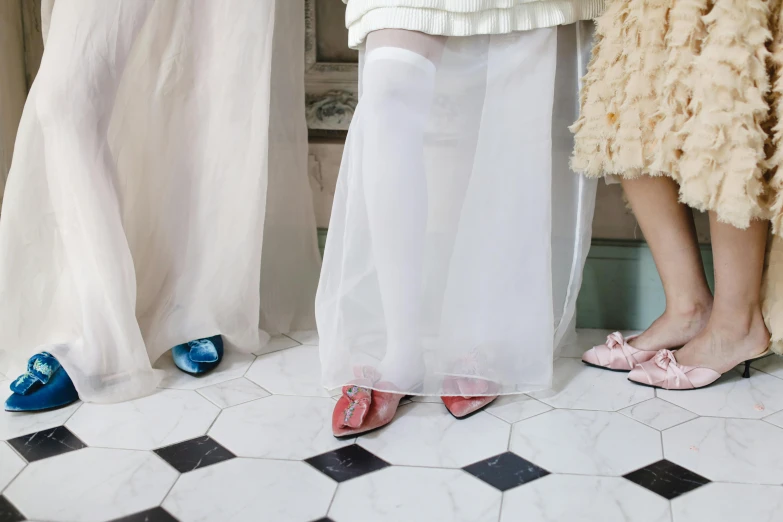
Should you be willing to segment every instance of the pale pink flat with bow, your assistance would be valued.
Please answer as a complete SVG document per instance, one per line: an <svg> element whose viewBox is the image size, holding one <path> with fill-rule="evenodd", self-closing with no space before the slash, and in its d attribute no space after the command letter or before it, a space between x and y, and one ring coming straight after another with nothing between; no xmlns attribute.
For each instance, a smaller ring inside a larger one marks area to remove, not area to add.
<svg viewBox="0 0 783 522"><path fill-rule="evenodd" d="M628 344L636 336L625 339L621 333L616 332L609 335L605 344L596 346L584 353L581 360L588 365L614 371L629 372L637 365L648 361L654 357L657 352L648 350L640 350L633 347Z"/></svg>
<svg viewBox="0 0 783 522"><path fill-rule="evenodd" d="M686 390L703 388L717 381L723 375L711 368L686 366L677 363L674 352L664 349L658 351L650 361L638 365L630 372L628 379L633 382L644 385L671 390ZM745 370L743 377L750 378L750 363L754 360L767 356L770 352L768 350L757 356L745 361Z"/></svg>

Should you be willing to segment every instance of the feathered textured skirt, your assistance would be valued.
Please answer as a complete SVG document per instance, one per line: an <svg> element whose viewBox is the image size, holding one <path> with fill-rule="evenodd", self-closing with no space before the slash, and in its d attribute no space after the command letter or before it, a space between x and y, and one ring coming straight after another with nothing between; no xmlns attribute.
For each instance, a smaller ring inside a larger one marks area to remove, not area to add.
<svg viewBox="0 0 783 522"><path fill-rule="evenodd" d="M770 219L773 235L769 245L763 290L765 315L776 350L783 354L783 244L781 222L783 215L783 152L783 99L783 31L780 0L612 0L596 23L596 43L583 85L580 117L571 129L576 134L572 169L591 177L612 176L631 178L643 175L667 175L679 183L681 201L698 210L715 212L721 221L745 229L753 219Z"/></svg>
<svg viewBox="0 0 783 522"><path fill-rule="evenodd" d="M596 44L583 88L581 116L573 127L576 142L573 169L592 177L615 175L628 178L644 175L668 175L681 185L681 201L700 210L715 211L721 220L744 229L753 218L769 218L779 226L782 205L778 195L781 182L775 174L781 155L772 153L782 134L775 118L781 109L778 99L783 89L778 72L781 59L780 0L614 0L596 23Z"/></svg>

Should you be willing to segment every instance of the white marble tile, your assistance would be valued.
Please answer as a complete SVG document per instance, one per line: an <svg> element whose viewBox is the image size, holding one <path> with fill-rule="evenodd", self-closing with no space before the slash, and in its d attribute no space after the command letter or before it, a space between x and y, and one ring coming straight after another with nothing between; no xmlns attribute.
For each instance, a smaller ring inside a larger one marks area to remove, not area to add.
<svg viewBox="0 0 783 522"><path fill-rule="evenodd" d="M190 472L181 476L163 504L164 508L182 522L197 522L218 521L222 522L297 521L305 522L315 520L325 516L336 487L336 483L304 462L271 461L237 458Z"/></svg>
<svg viewBox="0 0 783 522"><path fill-rule="evenodd" d="M783 429L759 420L704 418L696 419L662 432L665 458L714 481L735 482L757 484L783 484L783 440Z"/></svg>
<svg viewBox="0 0 783 522"><path fill-rule="evenodd" d="M298 346L302 344L286 336L275 336L270 339L268 343L261 348L253 353L256 355L262 355Z"/></svg>
<svg viewBox="0 0 783 522"><path fill-rule="evenodd" d="M526 395L506 395L500 397L491 403L486 409L488 413L505 421L510 423L514 423L537 415L543 413L552 409L552 407L534 399Z"/></svg>
<svg viewBox="0 0 783 522"><path fill-rule="evenodd" d="M6 440L20 436L33 433L62 425L83 403L77 402L66 407L59 409L50 411L31 413L10 412L0 411L0 440Z"/></svg>
<svg viewBox="0 0 783 522"><path fill-rule="evenodd" d="M266 397L270 395L268 392L245 378L240 378L199 389L198 393L205 397L220 408L225 408L248 402L260 398Z"/></svg>
<svg viewBox="0 0 783 522"><path fill-rule="evenodd" d="M702 416L724 417L758 419L783 410L783 380L753 369L750 378L741 378L741 370L735 370L726 374L716 383L706 388L686 391L658 390L658 397Z"/></svg>
<svg viewBox="0 0 783 522"><path fill-rule="evenodd" d="M774 355L758 360L752 363L752 367L777 377L783 379L783 356Z"/></svg>
<svg viewBox="0 0 783 522"><path fill-rule="evenodd" d="M623 414L647 425L659 430L663 430L682 423L697 417L695 414L661 399L653 398L653 399L631 406L619 411Z"/></svg>
<svg viewBox="0 0 783 522"><path fill-rule="evenodd" d="M245 376L273 394L305 396L328 397L332 394L321 385L320 361L317 346L299 346L259 357L253 364Z"/></svg>
<svg viewBox="0 0 783 522"><path fill-rule="evenodd" d="M194 391L184 390L157 390L154 394L143 398L116 404L84 404L69 420L66 425L79 439L89 446L126 449L149 450L165 446L204 435L221 410Z"/></svg>
<svg viewBox="0 0 783 522"><path fill-rule="evenodd" d="M4 442L0 442L0 493L9 484L24 467L26 463L9 445Z"/></svg>
<svg viewBox="0 0 783 522"><path fill-rule="evenodd" d="M694 491L672 500L673 522L737 522L741 521L768 522L783 522L783 487L779 486L747 485L743 484L711 483Z"/></svg>
<svg viewBox="0 0 783 522"><path fill-rule="evenodd" d="M329 513L330 518L342 522L398 522L429 522L438 521L461 522L497 522L502 498L500 491L459 470L395 467L391 467L342 483L339 487Z"/></svg>
<svg viewBox="0 0 783 522"><path fill-rule="evenodd" d="M764 418L763 420L772 424L779 427L783 428L783 411Z"/></svg>
<svg viewBox="0 0 783 522"><path fill-rule="evenodd" d="M555 361L552 389L529 393L532 397L557 408L580 409L606 411L616 411L655 397L654 389L635 385L627 381L627 374L599 369L587 366L578 359L562 358Z"/></svg>
<svg viewBox="0 0 783 522"><path fill-rule="evenodd" d="M551 472L583 474L620 476L661 459L662 453L659 432L618 413L583 411L554 410L514 424L510 444L511 451Z"/></svg>
<svg viewBox="0 0 783 522"><path fill-rule="evenodd" d="M296 341L304 345L310 345L317 346L319 343L319 338L318 334L316 330L304 330L300 331L296 331L287 333L286 335Z"/></svg>
<svg viewBox="0 0 783 522"><path fill-rule="evenodd" d="M397 415L391 423L382 429L359 437L357 443L388 462L398 465L426 466L450 468L462 467L507 451L510 425L484 412L480 412L470 417L459 420L454 418L443 405L424 403L414 403L399 408Z"/></svg>
<svg viewBox="0 0 783 522"><path fill-rule="evenodd" d="M88 448L37 461L28 465L5 491L4 495L29 518L57 522L63 521L100 522L125 516L157 506L163 499L177 478L178 473L155 454L148 452L94 448Z"/></svg>
<svg viewBox="0 0 783 522"><path fill-rule="evenodd" d="M563 475L550 475L506 492L504 498L500 522L670 522L669 504L667 500L623 478Z"/></svg>
<svg viewBox="0 0 783 522"><path fill-rule="evenodd" d="M205 387L242 377L255 359L254 355L231 350L227 350L219 366L206 374L195 376L183 372L176 367L169 351L165 354L155 363L154 367L165 371L165 375L158 387L165 388L191 390Z"/></svg>
<svg viewBox="0 0 783 522"><path fill-rule="evenodd" d="M353 439L345 441L336 439L332 434L331 419L335 403L331 398L280 396L269 397L224 410L211 429L208 434L238 456L284 459L304 459L352 443Z"/></svg>

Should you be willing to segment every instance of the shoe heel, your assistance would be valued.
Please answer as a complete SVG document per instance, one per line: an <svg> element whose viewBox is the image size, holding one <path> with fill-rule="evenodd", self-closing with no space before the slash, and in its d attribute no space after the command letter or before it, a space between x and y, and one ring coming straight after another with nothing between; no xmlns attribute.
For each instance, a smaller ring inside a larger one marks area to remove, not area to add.
<svg viewBox="0 0 783 522"><path fill-rule="evenodd" d="M742 375L743 378L748 378L751 376L750 371L751 364L751 360L745 361L745 366L744 371Z"/></svg>

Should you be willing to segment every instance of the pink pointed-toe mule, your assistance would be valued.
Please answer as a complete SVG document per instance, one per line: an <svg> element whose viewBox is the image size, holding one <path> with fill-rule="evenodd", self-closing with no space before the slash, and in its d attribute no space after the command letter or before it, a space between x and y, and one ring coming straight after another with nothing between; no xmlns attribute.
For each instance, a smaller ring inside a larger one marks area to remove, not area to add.
<svg viewBox="0 0 783 522"><path fill-rule="evenodd" d="M629 374L628 379L633 382L642 385L670 390L688 390L704 388L715 382L723 375L712 369L705 367L695 367L682 365L677 362L674 352L664 349L658 351L651 360L637 365ZM754 361L772 354L770 350L766 351L750 359L745 361L744 378L750 378L750 364Z"/></svg>
<svg viewBox="0 0 783 522"><path fill-rule="evenodd" d="M332 424L334 436L339 438L355 436L380 428L390 423L394 417L404 394L377 391L363 386L349 385L343 387L341 395L333 411ZM378 387L392 388L391 383L378 383Z"/></svg>
<svg viewBox="0 0 783 522"><path fill-rule="evenodd" d="M443 388L448 395L441 396L442 401L452 415L459 419L465 418L480 411L497 398L498 387L496 383L482 379L449 377L444 381Z"/></svg>
<svg viewBox="0 0 783 522"><path fill-rule="evenodd" d="M382 376L375 368L368 366L359 366L353 369L356 377L354 384L343 386L341 395L333 411L332 421L333 435L338 438L344 438L366 433L382 427L390 423L393 419L401 401L407 394L403 393L395 393L391 391L378 391L371 388L380 388L386 390L398 390L397 386L392 383L382 381Z"/></svg>
<svg viewBox="0 0 783 522"><path fill-rule="evenodd" d="M640 350L635 348L629 344L636 336L625 339L620 332L614 332L608 336L605 344L596 346L584 353L581 360L587 365L603 369L620 372L630 372L636 365L647 362L655 356L656 352L649 350Z"/></svg>

